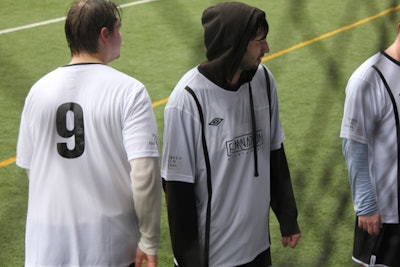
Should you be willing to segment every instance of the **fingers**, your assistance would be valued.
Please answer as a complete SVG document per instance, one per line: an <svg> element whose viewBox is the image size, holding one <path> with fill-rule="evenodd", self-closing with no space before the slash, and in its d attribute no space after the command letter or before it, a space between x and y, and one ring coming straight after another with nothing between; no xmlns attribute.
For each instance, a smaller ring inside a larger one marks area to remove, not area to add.
<svg viewBox="0 0 400 267"><path fill-rule="evenodd" d="M151 256L149 254L146 262L146 265L144 266L149 267L156 267L158 263L158 260L156 256Z"/></svg>
<svg viewBox="0 0 400 267"><path fill-rule="evenodd" d="M143 257L137 255L136 258L135 263L135 267L142 267L142 261Z"/></svg>
<svg viewBox="0 0 400 267"><path fill-rule="evenodd" d="M290 246L288 247L295 248L298 242L301 237L301 235L300 233L289 236L283 237L282 238L282 245L285 247Z"/></svg>
<svg viewBox="0 0 400 267"><path fill-rule="evenodd" d="M358 219L358 224L361 229L368 232L368 234L373 235L378 235L382 226L380 216L380 214L374 214L376 215L366 216L359 216Z"/></svg>
<svg viewBox="0 0 400 267"><path fill-rule="evenodd" d="M282 243L283 247L287 247L287 246L289 242L289 237L282 237Z"/></svg>
<svg viewBox="0 0 400 267"><path fill-rule="evenodd" d="M158 264L158 259L156 255L148 255L146 254L138 247L136 254L135 267L142 267L143 263L145 267L156 267Z"/></svg>

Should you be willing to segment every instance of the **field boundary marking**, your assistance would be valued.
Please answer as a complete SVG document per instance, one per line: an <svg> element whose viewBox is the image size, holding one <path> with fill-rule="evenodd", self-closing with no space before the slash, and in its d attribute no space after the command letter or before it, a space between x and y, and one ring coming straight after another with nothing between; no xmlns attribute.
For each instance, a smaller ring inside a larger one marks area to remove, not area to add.
<svg viewBox="0 0 400 267"><path fill-rule="evenodd" d="M7 166L8 165L12 164L16 161L16 157L15 156L8 159L1 162L0 163L0 168L3 167Z"/></svg>
<svg viewBox="0 0 400 267"><path fill-rule="evenodd" d="M10 33L18 31L37 27L55 23L62 21L66 19L65 15L64 17L54 18L56 19L51 19L40 22L33 23L21 26L19 26L2 30L0 30L0 35L8 33ZM141 4L143 4L156 1L157 0L138 0L140 1L136 1L120 5L119 4L119 8L123 8Z"/></svg>
<svg viewBox="0 0 400 267"><path fill-rule="evenodd" d="M355 27L361 25L378 18L386 14L400 9L400 5L392 7L367 18L360 20L356 22L339 28L311 39L307 41L302 42L285 49L279 51L263 57L262 60L263 63L274 58L278 57L282 55L298 49L316 42L327 38ZM153 107L156 107L160 105L165 104L168 100L168 98L164 98L166 99L159 100L153 103Z"/></svg>
<svg viewBox="0 0 400 267"><path fill-rule="evenodd" d="M341 27L337 29L321 35L304 42L302 42L285 49L264 57L262 61L264 62L280 56L287 53L300 48L311 44L321 40L325 39L334 35L345 31L356 27L361 25L378 18L389 13L400 9L400 5L397 5L385 10L378 13L374 15L358 21L354 23Z"/></svg>
<svg viewBox="0 0 400 267"><path fill-rule="evenodd" d="M356 27L378 18L389 13L400 9L400 5L397 5L385 10L378 13L374 15L345 26L339 28L311 39L304 42L299 43L288 48L284 49L262 58L262 63L272 59L295 50L311 44L321 40L325 39L334 35ZM0 162L0 168L15 163L16 158L15 156ZM152 102L152 107L154 108L164 104L168 101L168 98L165 98L160 100ZM138 1L123 5L120 7L142 3L155 1L157 0L144 0L142 1ZM2 33L0 30L0 36Z"/></svg>

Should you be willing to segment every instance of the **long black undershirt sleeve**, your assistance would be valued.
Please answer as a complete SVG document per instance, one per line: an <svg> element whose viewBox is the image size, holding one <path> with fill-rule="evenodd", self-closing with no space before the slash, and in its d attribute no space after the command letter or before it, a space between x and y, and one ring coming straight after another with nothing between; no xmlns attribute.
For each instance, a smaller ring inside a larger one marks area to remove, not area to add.
<svg viewBox="0 0 400 267"><path fill-rule="evenodd" d="M282 144L280 149L271 151L271 207L275 214L279 222L281 234L283 236L290 236L300 232L297 220L298 212L293 191L289 169L283 145Z"/></svg>
<svg viewBox="0 0 400 267"><path fill-rule="evenodd" d="M194 184L172 181L165 181L163 178L163 183L166 199L167 208L170 233L171 240L174 256L180 267L201 267L201 258L199 246L197 215L196 201L195 198Z"/></svg>

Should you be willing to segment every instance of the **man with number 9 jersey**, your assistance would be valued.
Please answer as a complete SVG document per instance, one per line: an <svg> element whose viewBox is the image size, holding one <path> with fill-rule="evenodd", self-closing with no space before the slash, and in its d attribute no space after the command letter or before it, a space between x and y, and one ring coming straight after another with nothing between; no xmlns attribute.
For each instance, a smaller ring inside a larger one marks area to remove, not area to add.
<svg viewBox="0 0 400 267"><path fill-rule="evenodd" d="M161 184L159 165L158 133L150 98L144 85L137 80L110 67L108 63L119 57L122 39L120 32L121 22L119 10L114 3L104 0L78 0L70 6L65 25L65 33L72 57L70 64L58 68L43 77L33 85L26 99L21 118L17 149L17 165L28 170L29 184L29 195L25 247L25 266L113 266L117 267L138 266L157 267L157 250L160 236Z"/></svg>

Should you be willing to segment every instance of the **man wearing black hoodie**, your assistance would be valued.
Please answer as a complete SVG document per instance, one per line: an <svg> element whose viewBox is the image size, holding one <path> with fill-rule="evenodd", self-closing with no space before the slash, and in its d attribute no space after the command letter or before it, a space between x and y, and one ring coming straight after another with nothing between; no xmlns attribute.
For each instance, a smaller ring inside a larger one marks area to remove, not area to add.
<svg viewBox="0 0 400 267"><path fill-rule="evenodd" d="M295 247L301 235L297 221L297 210L283 144L284 136L280 121L278 101L275 80L270 71L260 64L262 57L270 51L266 39L269 28L264 12L257 8L238 2L224 2L206 9L202 15L207 60L189 71L179 81L171 95L164 114L165 124L162 174L167 205L171 239L176 267L229 267L240 266L266 267L271 265L269 230L269 212L270 206L279 220L283 246Z"/></svg>

